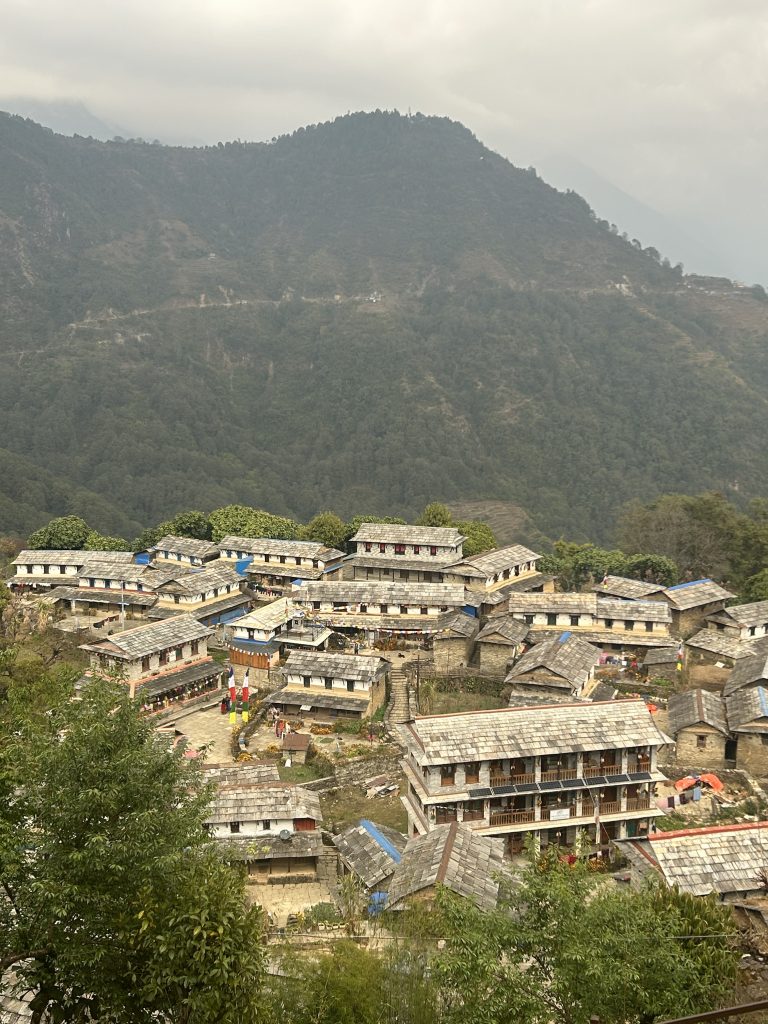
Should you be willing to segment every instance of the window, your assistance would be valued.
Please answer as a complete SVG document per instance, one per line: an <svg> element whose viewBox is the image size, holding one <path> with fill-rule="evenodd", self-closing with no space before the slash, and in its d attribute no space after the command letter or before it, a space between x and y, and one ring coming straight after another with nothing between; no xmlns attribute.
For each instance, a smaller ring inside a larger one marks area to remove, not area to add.
<svg viewBox="0 0 768 1024"><path fill-rule="evenodd" d="M755 636L756 634L756 628L755 626L751 626L750 628L749 626L749 635L751 636Z"/></svg>
<svg viewBox="0 0 768 1024"><path fill-rule="evenodd" d="M428 607L424 606L423 606L421 607L420 608L420 614L424 616L428 614Z"/></svg>
<svg viewBox="0 0 768 1024"><path fill-rule="evenodd" d="M386 553L386 544L384 543L380 543L379 546L379 552L382 553Z"/></svg>
<svg viewBox="0 0 768 1024"><path fill-rule="evenodd" d="M355 681L353 680L347 680L346 685L347 691L352 692L354 692L355 688Z"/></svg>
<svg viewBox="0 0 768 1024"><path fill-rule="evenodd" d="M302 677L303 681L303 685L305 688L309 688L311 684L311 677L307 675L306 675Z"/></svg>
<svg viewBox="0 0 768 1024"><path fill-rule="evenodd" d="M435 546L430 546L429 550L430 554L430 555L435 556L437 555L437 547Z"/></svg>
<svg viewBox="0 0 768 1024"><path fill-rule="evenodd" d="M332 687L332 683L333 681L331 677L325 677L324 681L324 685L326 689L331 689Z"/></svg>
<svg viewBox="0 0 768 1024"><path fill-rule="evenodd" d="M46 564L44 565L43 566L43 574L49 574L50 572L50 566Z"/></svg>
<svg viewBox="0 0 768 1024"><path fill-rule="evenodd" d="M240 832L240 821L229 822L230 831L232 834L236 834Z"/></svg>
<svg viewBox="0 0 768 1024"><path fill-rule="evenodd" d="M372 548L372 544L370 543L366 543L365 542L364 547L365 552L371 552Z"/></svg>
<svg viewBox="0 0 768 1024"><path fill-rule="evenodd" d="M191 644L191 654L196 656L199 652L199 641L195 640Z"/></svg>
<svg viewBox="0 0 768 1024"><path fill-rule="evenodd" d="M271 820L269 819L264 819L262 822L263 829L266 831L269 831L271 827Z"/></svg>
<svg viewBox="0 0 768 1024"><path fill-rule="evenodd" d="M698 749L705 749L707 745L707 735L697 735L696 740L696 744Z"/></svg>
<svg viewBox="0 0 768 1024"><path fill-rule="evenodd" d="M285 564L286 562L286 557L285 555L281 555L280 554L279 559L280 564Z"/></svg>
<svg viewBox="0 0 768 1024"><path fill-rule="evenodd" d="M440 765L441 786L453 786L455 779L455 765Z"/></svg>
<svg viewBox="0 0 768 1024"><path fill-rule="evenodd" d="M534 620L534 616L531 614L525 614L523 617L526 624L531 625L533 624Z"/></svg>
<svg viewBox="0 0 768 1024"><path fill-rule="evenodd" d="M653 625L654 625L652 621L646 621L645 624L645 631L648 632L652 632L653 630Z"/></svg>
<svg viewBox="0 0 768 1024"><path fill-rule="evenodd" d="M159 664L164 665L168 664L168 650L162 650L159 655Z"/></svg>
<svg viewBox="0 0 768 1024"><path fill-rule="evenodd" d="M630 631L634 631L634 620L625 620L624 624L625 630Z"/></svg>
<svg viewBox="0 0 768 1024"><path fill-rule="evenodd" d="M396 544L394 547L394 551L395 555L405 555L406 551L406 548L404 544Z"/></svg>
<svg viewBox="0 0 768 1024"><path fill-rule="evenodd" d="M578 626L579 624L579 619L580 619L579 615L571 615L570 618L570 624L573 626Z"/></svg>
<svg viewBox="0 0 768 1024"><path fill-rule="evenodd" d="M367 613L368 608L368 604L362 603L360 605L360 612L363 613Z"/></svg>
<svg viewBox="0 0 768 1024"><path fill-rule="evenodd" d="M175 656L176 660L181 660L183 657L183 648L178 646L175 650Z"/></svg>
<svg viewBox="0 0 768 1024"><path fill-rule="evenodd" d="M409 614L408 613L408 606L404 605L400 605L400 614L405 615Z"/></svg>
<svg viewBox="0 0 768 1024"><path fill-rule="evenodd" d="M314 610L319 610L321 605L320 601L312 601L312 606Z"/></svg>
<svg viewBox="0 0 768 1024"><path fill-rule="evenodd" d="M141 664L141 668L142 672L148 672L150 669L150 656L146 656L142 658Z"/></svg>
<svg viewBox="0 0 768 1024"><path fill-rule="evenodd" d="M605 621L605 627L608 629L612 629L614 625L614 620L610 618L606 618Z"/></svg>
<svg viewBox="0 0 768 1024"><path fill-rule="evenodd" d="M465 780L467 784L474 784L479 782L479 771L480 767L478 762L470 762L465 764Z"/></svg>
<svg viewBox="0 0 768 1024"><path fill-rule="evenodd" d="M547 625L557 625L557 617L556 613L547 613Z"/></svg>
<svg viewBox="0 0 768 1024"><path fill-rule="evenodd" d="M416 555L420 554L420 546L418 545L414 545L413 547L413 551L414 555Z"/></svg>

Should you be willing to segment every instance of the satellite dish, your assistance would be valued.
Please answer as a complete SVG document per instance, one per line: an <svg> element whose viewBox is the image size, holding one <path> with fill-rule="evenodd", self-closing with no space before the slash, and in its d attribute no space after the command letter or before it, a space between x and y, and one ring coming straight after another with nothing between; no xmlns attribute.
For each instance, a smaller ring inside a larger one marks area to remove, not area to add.
<svg viewBox="0 0 768 1024"><path fill-rule="evenodd" d="M291 831L287 829L282 829L279 834L279 838L284 842L290 842L292 837Z"/></svg>

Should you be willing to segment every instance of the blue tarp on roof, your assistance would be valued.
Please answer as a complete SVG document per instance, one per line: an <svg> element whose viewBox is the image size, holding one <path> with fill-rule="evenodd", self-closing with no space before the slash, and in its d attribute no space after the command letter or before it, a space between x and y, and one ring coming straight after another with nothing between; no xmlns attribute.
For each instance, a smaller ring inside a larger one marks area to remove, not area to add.
<svg viewBox="0 0 768 1024"><path fill-rule="evenodd" d="M139 565L148 565L150 561L150 556L148 552L140 552L135 555L135 563Z"/></svg>
<svg viewBox="0 0 768 1024"><path fill-rule="evenodd" d="M362 819L360 824L385 852L393 859L395 863L400 863L401 855L394 845L386 838L370 820Z"/></svg>
<svg viewBox="0 0 768 1024"><path fill-rule="evenodd" d="M683 589L694 586L704 583L710 583L713 581L708 578L700 579L679 584L667 588L668 590L673 591Z"/></svg>
<svg viewBox="0 0 768 1024"><path fill-rule="evenodd" d="M564 631L558 639L558 642L562 644L563 643L572 636L571 631Z"/></svg>

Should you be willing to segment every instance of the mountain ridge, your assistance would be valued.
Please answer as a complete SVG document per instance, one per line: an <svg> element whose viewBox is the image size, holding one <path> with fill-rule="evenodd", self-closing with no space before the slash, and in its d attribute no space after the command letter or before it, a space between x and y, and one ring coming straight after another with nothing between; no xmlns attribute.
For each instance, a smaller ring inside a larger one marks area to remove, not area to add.
<svg viewBox="0 0 768 1024"><path fill-rule="evenodd" d="M669 490L714 488L746 497L768 490L765 459L768 310L757 290L740 290L725 280L698 283L607 229L578 195L559 192L485 148L469 130L445 119L377 113L352 115L268 142L190 148L63 138L18 117L0 117L0 427L4 446L23 460L107 499L94 526L113 534L119 520L155 522L185 506L210 508L237 500L302 519L327 506L349 516L362 508L409 515L431 500L508 502L523 507L543 533L608 536L615 511L628 499Z"/></svg>

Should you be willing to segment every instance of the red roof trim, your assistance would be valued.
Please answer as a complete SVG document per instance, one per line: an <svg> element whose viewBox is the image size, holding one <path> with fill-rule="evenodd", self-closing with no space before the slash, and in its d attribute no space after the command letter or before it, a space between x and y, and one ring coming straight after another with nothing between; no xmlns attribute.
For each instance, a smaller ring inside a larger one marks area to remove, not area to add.
<svg viewBox="0 0 768 1024"><path fill-rule="evenodd" d="M542 704L517 706L495 709L487 709L464 712L457 712L426 716L416 716L414 721L422 721L452 717L466 717L478 715L496 715L506 713L513 713L528 710L541 710L549 708L580 707L592 707L604 705L632 704L645 704L641 697L629 697L623 699L587 702L560 702L547 705Z"/></svg>
<svg viewBox="0 0 768 1024"><path fill-rule="evenodd" d="M747 831L758 829L768 829L768 821L754 822L708 827L696 829L689 829L666 832L657 832L647 837L651 842L672 838L713 834L719 834L729 832Z"/></svg>

